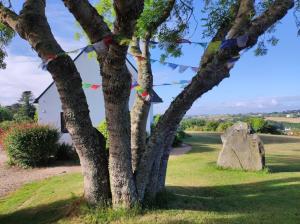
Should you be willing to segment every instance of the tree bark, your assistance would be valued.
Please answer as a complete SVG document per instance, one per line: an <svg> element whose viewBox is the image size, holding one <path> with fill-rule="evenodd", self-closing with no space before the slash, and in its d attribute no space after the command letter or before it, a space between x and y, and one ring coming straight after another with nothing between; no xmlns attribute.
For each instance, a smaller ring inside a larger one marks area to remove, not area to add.
<svg viewBox="0 0 300 224"><path fill-rule="evenodd" d="M146 129L149 112L151 107L151 103L143 99L137 93L136 96L133 108L131 112L131 145L132 163L133 171L135 174L139 162L142 155L146 147L146 143L147 135ZM144 44L141 51L139 39L133 38L133 42L131 46L131 52L136 58L136 62L138 66L138 82L141 87L148 92L152 91L153 81L153 77L151 68L149 47L148 40L144 41ZM143 58L142 60L139 58Z"/></svg>
<svg viewBox="0 0 300 224"><path fill-rule="evenodd" d="M147 197L150 201L155 199L155 198L158 193L163 191L165 187L165 183L167 168L169 157L169 155L172 149L172 144L174 140L175 132L174 134L170 134L166 139L164 143L162 151L163 153L160 160L160 157L155 160L151 171L149 183L148 183L145 191L146 199Z"/></svg>
<svg viewBox="0 0 300 224"><path fill-rule="evenodd" d="M131 160L130 127L130 117L128 103L130 94L131 78L130 74L126 66L126 57L128 46L121 46L114 42L108 48L107 54L97 53L97 56L100 66L103 84L103 91L105 102L106 119L108 124L108 129L110 142L109 159L109 166L113 207L132 207L137 201L136 189L133 174ZM103 19L89 3L87 0L63 0L65 4L78 21L93 43L100 40L106 35L111 33L107 26L103 21ZM143 7L144 1L131 0L127 1L119 0L114 0L114 7L116 14L116 19L114 23L114 34L131 39L135 27L136 21L142 11ZM84 6L84 9L77 6Z"/></svg>
<svg viewBox="0 0 300 224"><path fill-rule="evenodd" d="M161 160L163 153L163 147L165 139L174 134L180 122L185 114L190 108L195 101L197 99L217 85L225 78L229 77L229 70L226 64L228 60L239 53L242 48L236 47L232 47L234 48L221 50L208 57L209 59L202 63L197 75L193 78L191 83L179 94L161 118L149 140L147 147L139 165L136 177L137 183L137 189L140 200L143 200L146 187L150 179L150 172L155 161ZM289 9L293 7L294 1L290 0L276 0L263 14L252 21L246 32L249 37L246 48L251 47L256 44L258 37L264 33L269 27L285 16Z"/></svg>
<svg viewBox="0 0 300 224"><path fill-rule="evenodd" d="M49 63L47 68L54 80L59 93L66 122L67 127L75 146L77 152L79 156L84 178L84 195L87 202L93 205L103 205L109 203L111 198L109 186L108 167L107 157L103 145L103 140L93 128L89 115L89 111L85 95L82 89L82 80L72 60L69 56L63 54L64 52L55 40L45 16L45 0L27 0L24 4L19 16L11 11L0 6L0 20L15 30L21 37L29 42L32 47L39 55L44 60L48 60L50 55L56 55L60 54L61 56L56 57ZM14 16L8 16L9 13ZM6 12L6 16L2 15Z"/></svg>

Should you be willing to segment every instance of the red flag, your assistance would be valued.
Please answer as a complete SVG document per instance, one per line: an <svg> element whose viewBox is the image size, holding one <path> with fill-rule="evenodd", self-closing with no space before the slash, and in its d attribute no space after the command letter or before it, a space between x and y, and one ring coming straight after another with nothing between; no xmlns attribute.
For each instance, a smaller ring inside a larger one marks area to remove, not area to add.
<svg viewBox="0 0 300 224"><path fill-rule="evenodd" d="M96 89L100 88L100 85L93 84L90 88L94 90L98 90Z"/></svg>
<svg viewBox="0 0 300 224"><path fill-rule="evenodd" d="M108 47L110 45L113 43L113 39L112 36L105 36L103 39L104 44Z"/></svg>

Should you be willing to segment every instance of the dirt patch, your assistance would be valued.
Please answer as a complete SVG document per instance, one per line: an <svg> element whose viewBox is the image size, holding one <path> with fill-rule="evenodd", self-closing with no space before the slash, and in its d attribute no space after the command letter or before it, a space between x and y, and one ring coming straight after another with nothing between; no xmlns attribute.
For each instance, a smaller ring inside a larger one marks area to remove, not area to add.
<svg viewBox="0 0 300 224"><path fill-rule="evenodd" d="M172 149L170 155L173 156L179 156L185 154L191 150L192 148L191 146L186 144L182 144L182 146L181 147L177 147Z"/></svg>
<svg viewBox="0 0 300 224"><path fill-rule="evenodd" d="M61 164L57 164L50 167L41 168L27 169L22 169L18 167L11 167L7 165L7 157L4 151L0 147L0 198L15 190L25 184L30 182L47 178L53 176L60 175L68 173L81 172L81 166L68 163Z"/></svg>

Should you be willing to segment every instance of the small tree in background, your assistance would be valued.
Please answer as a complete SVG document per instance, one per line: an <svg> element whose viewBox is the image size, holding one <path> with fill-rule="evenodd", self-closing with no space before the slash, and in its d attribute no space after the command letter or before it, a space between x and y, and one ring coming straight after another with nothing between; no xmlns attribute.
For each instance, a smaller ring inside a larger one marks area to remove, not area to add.
<svg viewBox="0 0 300 224"><path fill-rule="evenodd" d="M20 99L19 100L19 105L20 105L19 109L15 115L14 114L14 119L18 121L34 119L34 117L36 109L33 104L34 97L31 91L24 91L22 94Z"/></svg>

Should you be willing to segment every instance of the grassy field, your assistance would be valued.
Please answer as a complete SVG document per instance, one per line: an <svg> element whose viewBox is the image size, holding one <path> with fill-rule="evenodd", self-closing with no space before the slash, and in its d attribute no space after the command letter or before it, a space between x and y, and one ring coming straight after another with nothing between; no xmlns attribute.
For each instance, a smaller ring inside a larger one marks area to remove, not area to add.
<svg viewBox="0 0 300 224"><path fill-rule="evenodd" d="M300 123L300 118L295 118L279 117L266 117L265 119L267 120L279 122L295 123Z"/></svg>
<svg viewBox="0 0 300 224"><path fill-rule="evenodd" d="M140 214L135 211L103 211L88 209L80 200L82 185L82 177L78 174L56 177L28 185L7 197L0 200L0 224L32 224L41 223L48 224L53 223L68 224L91 223L157 223L166 224L219 223L234 223L245 224L267 223L274 224L281 223L288 224L300 224L300 138L280 136L273 136L263 135L262 138L265 144L269 172L265 171L259 172L247 172L218 169L215 164L221 145L220 139L218 134L195 133L191 138L187 139L187 143L191 144L193 148L188 154L176 157L171 157L168 170L167 183L167 192L160 197L160 207L156 209L149 209Z"/></svg>

